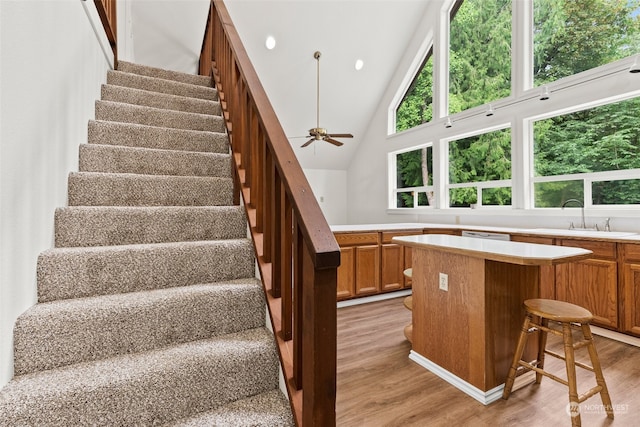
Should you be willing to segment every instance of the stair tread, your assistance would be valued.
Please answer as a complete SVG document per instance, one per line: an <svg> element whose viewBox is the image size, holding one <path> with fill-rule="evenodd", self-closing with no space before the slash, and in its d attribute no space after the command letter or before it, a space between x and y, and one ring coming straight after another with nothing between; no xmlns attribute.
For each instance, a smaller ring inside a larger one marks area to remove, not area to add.
<svg viewBox="0 0 640 427"><path fill-rule="evenodd" d="M199 414L192 417L167 424L165 427L198 427L221 426L248 427L270 427L274 426L285 427L295 426L288 401L280 390L272 390L258 395L236 401L211 411Z"/></svg>
<svg viewBox="0 0 640 427"><path fill-rule="evenodd" d="M124 422L134 425L154 425L185 417L192 413L203 412L242 398L275 389L277 385L277 358L272 334L264 327L176 345L146 352L115 356L110 358L77 364L16 377L0 391L0 425L41 425L44 421L56 425L90 424L95 425L120 425ZM215 387L225 382L229 388Z"/></svg>
<svg viewBox="0 0 640 427"><path fill-rule="evenodd" d="M101 89L101 100L106 101L118 102L164 109L204 114L213 115L221 115L221 107L219 101L214 101L177 95L169 94L128 87L104 84Z"/></svg>
<svg viewBox="0 0 640 427"><path fill-rule="evenodd" d="M113 70L107 71L107 84L130 87L157 92L189 97L205 99L216 101L218 100L218 92L215 88L196 85L164 79L144 76L137 74Z"/></svg>
<svg viewBox="0 0 640 427"><path fill-rule="evenodd" d="M164 69L146 65L138 64L126 61L118 60L118 70L134 74L138 74L150 77L154 77L172 80L182 81L183 83L187 83L209 87L213 85L210 77Z"/></svg>
<svg viewBox="0 0 640 427"><path fill-rule="evenodd" d="M96 143L103 144L165 149L170 149L200 152L212 152L229 153L229 147L227 133L190 130L129 123L94 120L90 120L88 128L88 144Z"/></svg>
<svg viewBox="0 0 640 427"><path fill-rule="evenodd" d="M134 206L231 205L233 200L233 183L231 178L225 177L180 176L166 175L155 175L124 173L90 172L70 172L69 179L68 202L70 206L111 206L115 205Z"/></svg>
<svg viewBox="0 0 640 427"><path fill-rule="evenodd" d="M264 298L259 281L253 277L233 280L163 289L54 301L34 305L19 317L14 328L15 361L14 366L17 376L28 373L86 361L106 358L119 354L141 352L177 343L197 340L264 326Z"/></svg>
<svg viewBox="0 0 640 427"><path fill-rule="evenodd" d="M103 120L127 123L135 123L154 126L214 132L225 132L225 126L224 119L220 116L162 109L119 102L97 100L95 103L95 116L97 120Z"/></svg>
<svg viewBox="0 0 640 427"><path fill-rule="evenodd" d="M56 209L55 218L55 247L74 247L123 245L132 244L243 238L246 237L246 219L243 208L239 206L71 206Z"/></svg>
<svg viewBox="0 0 640 427"><path fill-rule="evenodd" d="M97 144L81 144L79 148L79 171L84 172L101 172L185 176L206 176L231 177L231 155L222 153L209 153L175 150L170 150Z"/></svg>
<svg viewBox="0 0 640 427"><path fill-rule="evenodd" d="M165 288L235 279L254 275L254 261L252 244L250 238L223 240L87 247L55 248L43 251L38 257L37 266L38 296L40 302L64 299Z"/></svg>

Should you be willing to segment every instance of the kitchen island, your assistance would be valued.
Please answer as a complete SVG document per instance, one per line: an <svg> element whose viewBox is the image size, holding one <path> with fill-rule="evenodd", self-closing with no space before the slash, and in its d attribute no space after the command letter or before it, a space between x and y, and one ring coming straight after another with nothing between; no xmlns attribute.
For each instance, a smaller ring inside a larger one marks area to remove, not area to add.
<svg viewBox="0 0 640 427"><path fill-rule="evenodd" d="M522 303L526 299L539 297L540 268L589 258L593 252L580 248L506 241L485 240L459 236L432 234L394 237L392 242L411 248L413 275L413 347L410 358L482 403L488 404L500 398L524 315ZM527 348L527 355L535 355L535 344Z"/></svg>

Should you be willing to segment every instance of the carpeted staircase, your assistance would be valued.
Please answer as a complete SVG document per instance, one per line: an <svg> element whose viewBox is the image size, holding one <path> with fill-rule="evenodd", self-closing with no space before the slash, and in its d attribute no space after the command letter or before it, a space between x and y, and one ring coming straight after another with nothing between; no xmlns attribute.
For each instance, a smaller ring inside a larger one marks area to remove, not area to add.
<svg viewBox="0 0 640 427"><path fill-rule="evenodd" d="M0 426L136 426L159 425L192 426L288 426L294 424L288 402L278 387L279 364L273 336L265 327L265 301L261 284L255 277L255 260L242 207L232 205L231 159L217 95L208 78L120 62L119 70L109 72L89 128L88 144L80 146L79 171L68 175L68 206L55 212L55 247L40 254L37 267L38 303L19 317L14 328L15 377L0 393Z"/></svg>

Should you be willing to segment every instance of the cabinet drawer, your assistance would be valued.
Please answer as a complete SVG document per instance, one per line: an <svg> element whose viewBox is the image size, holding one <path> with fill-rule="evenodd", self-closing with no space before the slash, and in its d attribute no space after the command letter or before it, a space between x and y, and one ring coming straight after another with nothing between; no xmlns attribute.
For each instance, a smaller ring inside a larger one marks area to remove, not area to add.
<svg viewBox="0 0 640 427"><path fill-rule="evenodd" d="M378 234L376 231L371 233L355 233L335 234L336 242L341 246L350 246L359 245L378 244Z"/></svg>
<svg viewBox="0 0 640 427"><path fill-rule="evenodd" d="M422 230L412 230L408 231L400 231L386 232L382 232L382 242L383 244L387 244L391 243L392 238L395 237L402 236L419 235L423 235Z"/></svg>
<svg viewBox="0 0 640 427"><path fill-rule="evenodd" d="M622 252L624 255L625 261L640 261L640 244L624 244L623 247L623 252Z"/></svg>
<svg viewBox="0 0 640 427"><path fill-rule="evenodd" d="M616 259L616 243L612 242L597 241L579 240L560 240L559 244L563 246L576 247L585 249L593 251L593 257L602 258L609 258Z"/></svg>

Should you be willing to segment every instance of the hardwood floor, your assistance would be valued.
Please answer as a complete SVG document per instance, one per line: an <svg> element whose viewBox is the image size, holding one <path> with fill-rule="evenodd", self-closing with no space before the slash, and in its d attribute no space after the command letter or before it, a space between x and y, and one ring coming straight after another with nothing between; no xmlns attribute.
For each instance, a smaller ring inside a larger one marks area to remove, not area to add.
<svg viewBox="0 0 640 427"><path fill-rule="evenodd" d="M544 427L571 426L571 420L565 411L568 403L568 391L566 386L544 377L540 385L529 385L513 393L507 402L501 399L487 406L481 404L409 359L410 343L404 339L403 329L411 320L411 314L403 305L403 297L338 309L337 400L337 425L342 427L361 426L371 427L378 426L539 426ZM598 406L602 403L598 395L591 398L582 405L593 405L582 410L582 426L612 426L627 427L640 425L640 348L601 337L595 336L596 346L615 410L615 419L610 421ZM578 389L581 394L596 383L592 373L578 368ZM545 368L566 379L563 361L548 357ZM555 337L549 337L549 348L562 352ZM588 362L587 350L577 350L577 360Z"/></svg>

